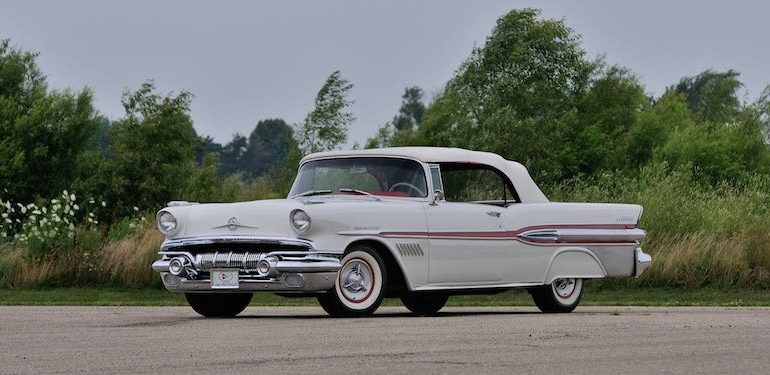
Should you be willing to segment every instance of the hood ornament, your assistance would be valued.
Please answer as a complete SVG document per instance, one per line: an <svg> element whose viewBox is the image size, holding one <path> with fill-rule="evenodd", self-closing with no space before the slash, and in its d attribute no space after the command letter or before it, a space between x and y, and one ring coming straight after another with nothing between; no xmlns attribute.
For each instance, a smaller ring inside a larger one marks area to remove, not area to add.
<svg viewBox="0 0 770 375"><path fill-rule="evenodd" d="M226 224L218 226L212 227L212 229L216 229L227 228L231 231L235 231L239 228L243 228L258 229L256 226L242 225L237 217L231 217Z"/></svg>

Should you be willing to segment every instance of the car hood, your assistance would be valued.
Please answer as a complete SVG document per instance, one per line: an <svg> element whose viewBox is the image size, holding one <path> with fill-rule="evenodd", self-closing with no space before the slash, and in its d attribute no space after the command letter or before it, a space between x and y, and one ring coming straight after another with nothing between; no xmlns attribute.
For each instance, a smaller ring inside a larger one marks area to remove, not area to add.
<svg viewBox="0 0 770 375"><path fill-rule="evenodd" d="M177 218L177 231L166 238L173 239L208 236L229 236L236 235L249 236L253 235L283 237L296 237L296 233L291 228L289 218L291 211L304 206L302 202L291 199L274 199L232 203L212 203L167 207L162 210L170 212Z"/></svg>

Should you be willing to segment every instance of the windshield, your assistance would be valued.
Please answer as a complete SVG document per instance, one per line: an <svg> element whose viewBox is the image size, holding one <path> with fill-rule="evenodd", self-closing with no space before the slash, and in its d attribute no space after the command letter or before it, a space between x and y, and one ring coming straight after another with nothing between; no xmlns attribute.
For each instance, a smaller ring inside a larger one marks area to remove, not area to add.
<svg viewBox="0 0 770 375"><path fill-rule="evenodd" d="M303 164L288 197L328 194L350 194L404 197L426 197L427 187L423 168L421 164L412 160L392 158L364 157L360 158L342 158L311 161Z"/></svg>

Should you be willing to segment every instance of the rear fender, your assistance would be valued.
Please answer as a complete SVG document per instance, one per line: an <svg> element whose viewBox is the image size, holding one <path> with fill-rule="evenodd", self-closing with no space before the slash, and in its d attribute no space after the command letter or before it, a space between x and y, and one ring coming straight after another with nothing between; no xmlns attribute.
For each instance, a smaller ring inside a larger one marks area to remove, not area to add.
<svg viewBox="0 0 770 375"><path fill-rule="evenodd" d="M590 250L579 247L564 247L555 252L550 261L545 275L544 284L551 284L555 279L562 278L602 278L607 276L606 271L597 257Z"/></svg>

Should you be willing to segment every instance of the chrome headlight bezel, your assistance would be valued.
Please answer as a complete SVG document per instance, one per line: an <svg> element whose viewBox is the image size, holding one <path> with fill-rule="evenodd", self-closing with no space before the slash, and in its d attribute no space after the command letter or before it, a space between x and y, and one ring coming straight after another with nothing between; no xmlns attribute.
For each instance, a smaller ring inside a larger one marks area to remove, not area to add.
<svg viewBox="0 0 770 375"><path fill-rule="evenodd" d="M173 235L177 232L178 226L178 222L175 216L170 212L166 210L161 210L156 217L156 222L158 230L163 234L167 236Z"/></svg>
<svg viewBox="0 0 770 375"><path fill-rule="evenodd" d="M300 234L308 232L311 226L312 222L310 217L304 210L298 209L293 209L289 215L290 225L294 231Z"/></svg>

